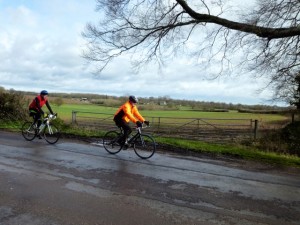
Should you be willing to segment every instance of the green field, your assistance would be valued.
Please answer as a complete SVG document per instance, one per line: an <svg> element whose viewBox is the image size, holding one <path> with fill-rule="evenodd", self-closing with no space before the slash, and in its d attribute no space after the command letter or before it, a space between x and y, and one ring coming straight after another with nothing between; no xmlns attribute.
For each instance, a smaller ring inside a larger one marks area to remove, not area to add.
<svg viewBox="0 0 300 225"><path fill-rule="evenodd" d="M70 122L72 118L72 111L92 112L93 113L104 113L113 114L116 110L116 108L99 106L91 104L64 104L60 106L51 106L54 112L58 113L59 118L67 122Z"/></svg>
<svg viewBox="0 0 300 225"><path fill-rule="evenodd" d="M196 118L219 119L238 119L257 120L266 123L270 124L288 120L289 116L277 114L262 114L244 113L240 113L236 111L222 112L205 112L192 110L185 107L184 110L140 110L140 112L145 118L160 117L171 117L175 119L178 118ZM72 111L76 111L97 113L112 114L112 115L116 112L117 108L113 107L100 106L92 104L86 103L81 104L64 104L58 107L59 106L52 105L53 110L58 113L59 117L66 122L71 122L72 116Z"/></svg>

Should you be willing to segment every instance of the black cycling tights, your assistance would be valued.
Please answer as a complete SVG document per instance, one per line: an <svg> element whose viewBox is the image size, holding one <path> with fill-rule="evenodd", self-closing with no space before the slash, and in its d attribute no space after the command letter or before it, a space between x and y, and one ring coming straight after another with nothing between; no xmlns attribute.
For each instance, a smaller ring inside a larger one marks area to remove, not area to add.
<svg viewBox="0 0 300 225"><path fill-rule="evenodd" d="M130 128L129 123L124 122L126 121L120 120L122 121L115 121L115 122L117 126L122 128L124 132L124 135L122 139L122 142L126 142L125 141L128 137L129 135L132 131L131 126Z"/></svg>

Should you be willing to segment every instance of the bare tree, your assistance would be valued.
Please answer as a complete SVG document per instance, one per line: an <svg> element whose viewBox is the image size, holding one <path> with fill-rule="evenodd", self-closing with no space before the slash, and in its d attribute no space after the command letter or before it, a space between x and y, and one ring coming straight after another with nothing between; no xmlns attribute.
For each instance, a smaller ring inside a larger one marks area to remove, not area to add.
<svg viewBox="0 0 300 225"><path fill-rule="evenodd" d="M292 92L293 94L291 98L289 100L291 105L295 105L298 111L300 112L300 73L295 77L295 81L293 86L294 86L293 92Z"/></svg>
<svg viewBox="0 0 300 225"><path fill-rule="evenodd" d="M292 83L300 70L300 43L300 0L261 0L257 2L252 12L244 15L240 12L239 22L227 18L230 12L223 0L208 1L204 0L97 0L97 10L102 13L103 17L97 25L88 24L82 35L89 41L88 50L84 53L84 57L97 63L100 72L115 58L125 53L132 54L132 61L137 67L154 60L160 65L177 55L184 54L190 54L196 63L218 63L219 74L231 68L234 54L238 54L240 60L239 69L245 68L269 79L270 84L277 90L279 86L289 89L288 83ZM274 91L274 98L284 99L278 91Z"/></svg>
<svg viewBox="0 0 300 225"><path fill-rule="evenodd" d="M276 96L280 96L280 98L285 99L287 103L288 102L291 104L289 105L295 106L299 113L300 111L300 73L298 73L296 77L292 76L293 78L287 80L287 82L277 84L275 89L276 93Z"/></svg>

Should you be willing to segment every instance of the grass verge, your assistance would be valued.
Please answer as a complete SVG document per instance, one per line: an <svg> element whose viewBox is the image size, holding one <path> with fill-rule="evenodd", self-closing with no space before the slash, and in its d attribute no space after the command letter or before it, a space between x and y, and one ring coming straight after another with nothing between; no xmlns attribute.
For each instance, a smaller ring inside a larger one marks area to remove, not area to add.
<svg viewBox="0 0 300 225"><path fill-rule="evenodd" d="M238 158L242 159L249 160L271 164L279 166L289 166L296 167L300 168L300 158L296 156L292 155L284 154L280 154L272 152L266 152L262 150L251 147L244 146L236 144L237 145L225 144L217 144L209 143L198 141L188 140L173 138L166 138L160 137L155 139L159 143L166 144L171 147L178 148L198 153L208 153L211 155L224 155Z"/></svg>

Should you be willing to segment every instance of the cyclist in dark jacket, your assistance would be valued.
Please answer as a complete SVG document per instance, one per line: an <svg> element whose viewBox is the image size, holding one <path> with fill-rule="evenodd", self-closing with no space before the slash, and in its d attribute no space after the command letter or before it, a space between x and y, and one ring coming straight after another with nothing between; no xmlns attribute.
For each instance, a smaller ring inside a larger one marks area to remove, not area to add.
<svg viewBox="0 0 300 225"><path fill-rule="evenodd" d="M52 110L48 101L48 93L46 90L42 90L38 96L34 98L30 105L29 106L29 110L30 116L33 116L34 120L34 122L37 122L38 127L41 125L42 121L41 122L41 117L44 116L44 112L42 109L42 107L46 104L47 107L51 114L54 114Z"/></svg>
<svg viewBox="0 0 300 225"><path fill-rule="evenodd" d="M114 120L117 126L122 128L124 132L123 140L120 142L125 143L125 148L128 144L127 139L129 135L132 131L131 127L129 126L129 122L131 121L137 125L139 127L141 127L143 122L144 123L149 126L149 121L145 121L143 117L139 112L136 106L137 102L138 104L138 99L134 96L130 96L128 101L121 106L117 111L114 116Z"/></svg>

